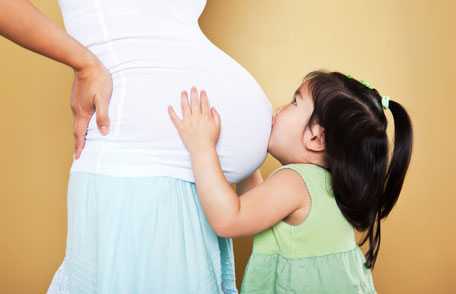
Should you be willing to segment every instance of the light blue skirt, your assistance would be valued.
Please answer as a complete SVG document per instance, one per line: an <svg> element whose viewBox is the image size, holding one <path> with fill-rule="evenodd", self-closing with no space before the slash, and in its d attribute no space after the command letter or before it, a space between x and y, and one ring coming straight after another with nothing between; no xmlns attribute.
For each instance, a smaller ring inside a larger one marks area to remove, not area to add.
<svg viewBox="0 0 456 294"><path fill-rule="evenodd" d="M124 294L167 293L178 294L189 293L202 294L237 293L235 282L234 262L231 239L218 237L208 223L200 205L195 184L170 177L147 177L131 178L115 177L79 172L72 172L69 179L68 190L68 225L66 254L63 262L55 274L48 290L48 294Z"/></svg>

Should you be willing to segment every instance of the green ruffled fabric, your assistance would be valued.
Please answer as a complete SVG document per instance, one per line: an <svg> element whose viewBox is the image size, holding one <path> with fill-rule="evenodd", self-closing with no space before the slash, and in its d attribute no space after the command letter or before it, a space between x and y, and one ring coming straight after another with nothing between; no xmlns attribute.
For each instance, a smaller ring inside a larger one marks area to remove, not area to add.
<svg viewBox="0 0 456 294"><path fill-rule="evenodd" d="M240 294L299 294L303 293L320 294L375 294L376 292L373 282L371 271L363 266L364 261L364 257L359 247L349 251L314 257L296 258L290 259L277 254L272 255L258 254L255 253L251 256L245 272Z"/></svg>
<svg viewBox="0 0 456 294"><path fill-rule="evenodd" d="M326 170L318 166L307 164L287 164L278 169L291 169L301 175L308 189L311 200L310 210L304 222L298 225L290 225L282 221L255 236L252 255L247 266L241 289L241 294L369 294L376 293L372 277L371 271L364 266L365 260L363 253L356 243L354 231L339 209L331 187L331 174Z"/></svg>

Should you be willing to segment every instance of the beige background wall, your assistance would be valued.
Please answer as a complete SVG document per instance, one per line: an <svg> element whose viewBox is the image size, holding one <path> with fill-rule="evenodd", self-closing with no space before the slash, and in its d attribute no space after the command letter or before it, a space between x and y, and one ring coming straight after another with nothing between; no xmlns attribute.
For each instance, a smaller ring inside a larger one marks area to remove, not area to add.
<svg viewBox="0 0 456 294"><path fill-rule="evenodd" d="M456 265L455 243L456 239L455 219L456 195L454 169L456 159L454 131L456 101L449 87L456 83L455 3L450 0L315 1L295 0L210 0L201 21L202 28L213 41L247 68L257 78L276 107L289 100L294 89L308 70L323 68L342 71L369 81L384 93L400 101L409 111L415 126L415 152L405 188L396 208L384 224L381 253L374 275L379 293L454 293ZM0 253L0 293L43 293L63 256L66 230L66 182L72 154L71 115L68 100L72 77L70 69L20 48L4 39L0 39L0 138L1 142L0 201L1 244ZM243 267L250 250L250 239L236 240L238 278L242 277ZM33 2L55 21L62 24L56 1L42 0ZM278 164L269 157L262 170L265 176Z"/></svg>

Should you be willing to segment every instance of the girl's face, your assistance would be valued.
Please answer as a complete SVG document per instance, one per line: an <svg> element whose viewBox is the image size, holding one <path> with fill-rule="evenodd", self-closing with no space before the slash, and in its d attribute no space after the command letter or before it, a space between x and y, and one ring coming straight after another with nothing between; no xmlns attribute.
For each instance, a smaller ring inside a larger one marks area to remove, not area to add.
<svg viewBox="0 0 456 294"><path fill-rule="evenodd" d="M314 109L314 102L309 90L306 81L296 91L291 102L277 109L273 116L272 123L272 129L268 148L268 152L283 164L292 163L298 163L313 162L310 152L314 151L320 147L314 143L321 143L321 128L316 124L313 126L309 126L309 121ZM311 141L316 139L320 139L320 141Z"/></svg>

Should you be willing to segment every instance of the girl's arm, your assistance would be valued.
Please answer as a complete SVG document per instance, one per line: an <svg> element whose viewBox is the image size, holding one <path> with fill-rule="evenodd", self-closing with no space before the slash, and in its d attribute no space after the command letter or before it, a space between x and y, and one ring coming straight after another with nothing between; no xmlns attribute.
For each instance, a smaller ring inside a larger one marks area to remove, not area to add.
<svg viewBox="0 0 456 294"><path fill-rule="evenodd" d="M262 177L260 169L258 169L245 179L240 182L236 185L236 192L239 196L243 194L262 183L263 181L263 177Z"/></svg>
<svg viewBox="0 0 456 294"><path fill-rule="evenodd" d="M0 34L23 47L72 67L75 75L71 95L71 106L74 118L73 129L75 140L74 154L76 159L80 156L85 144L85 134L92 115L96 112L98 128L104 136L108 133L110 121L108 115L109 100L112 93L112 78L110 74L97 58L85 47L74 39L35 8L28 0L0 0Z"/></svg>
<svg viewBox="0 0 456 294"><path fill-rule="evenodd" d="M216 144L220 131L220 118L215 109L209 108L208 99L205 92L201 92L201 99L196 89L192 88L190 106L186 92L182 93L182 109L183 119L179 119L173 108L169 106L169 114L191 156L193 171L199 196L204 210L212 227L220 236L231 237L254 234L272 226L305 205L307 190L301 177L293 171L288 169L281 170L275 173L258 186L247 191L239 197L233 190L223 174L216 151Z"/></svg>

